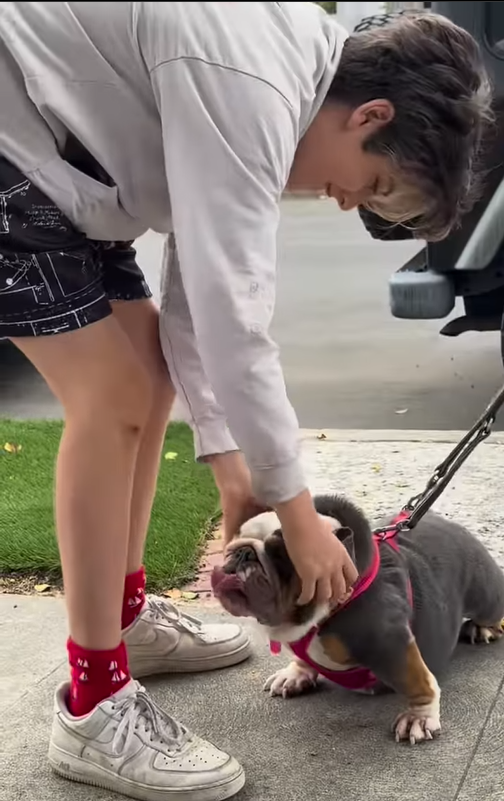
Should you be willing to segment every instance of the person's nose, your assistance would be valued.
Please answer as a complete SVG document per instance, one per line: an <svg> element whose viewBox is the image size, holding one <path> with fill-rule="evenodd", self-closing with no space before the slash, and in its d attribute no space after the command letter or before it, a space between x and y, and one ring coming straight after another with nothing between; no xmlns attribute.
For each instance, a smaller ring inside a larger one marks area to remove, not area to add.
<svg viewBox="0 0 504 801"><path fill-rule="evenodd" d="M349 211L354 209L360 205L365 198L363 197L364 193L362 192L350 192L337 189L333 189L331 194L338 203L339 206L342 211Z"/></svg>

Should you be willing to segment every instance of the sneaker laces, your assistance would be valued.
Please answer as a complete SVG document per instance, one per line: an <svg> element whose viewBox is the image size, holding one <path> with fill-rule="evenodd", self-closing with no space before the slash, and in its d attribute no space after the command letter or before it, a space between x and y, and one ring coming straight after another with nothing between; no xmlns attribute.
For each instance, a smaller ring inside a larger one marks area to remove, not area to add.
<svg viewBox="0 0 504 801"><path fill-rule="evenodd" d="M179 752L192 736L188 729L161 709L149 696L143 687L139 687L135 693L115 702L112 709L119 711L121 719L114 736L112 743L112 751L117 754L128 750L135 733L141 723L145 732L150 734L150 742L167 747L170 752Z"/></svg>
<svg viewBox="0 0 504 801"><path fill-rule="evenodd" d="M195 637L202 639L204 638L202 629L203 625L201 621L189 615L184 614L173 604L157 597L149 596L147 598L148 608L156 620L168 623L179 631L189 633Z"/></svg>

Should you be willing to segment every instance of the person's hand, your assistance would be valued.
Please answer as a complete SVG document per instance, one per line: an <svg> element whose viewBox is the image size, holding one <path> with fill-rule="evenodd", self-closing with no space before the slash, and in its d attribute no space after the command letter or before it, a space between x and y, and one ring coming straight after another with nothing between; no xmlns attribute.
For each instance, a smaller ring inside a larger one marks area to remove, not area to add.
<svg viewBox="0 0 504 801"><path fill-rule="evenodd" d="M242 455L239 451L216 455L207 459L213 471L214 477L220 496L221 509L223 514L222 525L224 548L239 534L240 527L248 520L262 512L268 511L268 507L259 504L253 496L250 472Z"/></svg>
<svg viewBox="0 0 504 801"><path fill-rule="evenodd" d="M329 603L333 605L341 603L347 599L358 576L357 570L344 546L335 535L330 521L320 518L316 512L310 494L306 491L293 500L280 505L276 510L281 522L284 540L290 557L301 580L302 588L298 603L305 604L315 598L318 603Z"/></svg>

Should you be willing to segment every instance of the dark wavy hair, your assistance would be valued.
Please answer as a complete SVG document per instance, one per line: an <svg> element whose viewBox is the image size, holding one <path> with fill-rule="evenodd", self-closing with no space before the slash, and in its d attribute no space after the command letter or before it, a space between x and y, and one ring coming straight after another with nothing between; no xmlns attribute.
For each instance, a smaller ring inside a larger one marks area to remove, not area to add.
<svg viewBox="0 0 504 801"><path fill-rule="evenodd" d="M480 196L483 174L480 156L483 137L493 120L491 87L478 45L470 34L444 17L427 11L391 16L387 23L352 34L344 45L340 63L326 99L355 107L375 99L388 99L395 108L394 119L366 141L365 148L375 153L388 156L396 167L397 189L389 196L370 200L365 207L385 220L408 225L415 237L435 241L445 238Z"/></svg>

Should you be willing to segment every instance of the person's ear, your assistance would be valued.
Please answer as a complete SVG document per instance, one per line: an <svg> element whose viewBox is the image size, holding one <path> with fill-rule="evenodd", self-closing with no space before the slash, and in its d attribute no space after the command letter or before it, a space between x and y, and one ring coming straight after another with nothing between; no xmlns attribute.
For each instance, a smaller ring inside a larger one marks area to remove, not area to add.
<svg viewBox="0 0 504 801"><path fill-rule="evenodd" d="M391 102L385 99L375 99L359 106L353 110L348 120L348 128L353 130L360 129L367 137L393 120L395 113L395 109Z"/></svg>

